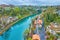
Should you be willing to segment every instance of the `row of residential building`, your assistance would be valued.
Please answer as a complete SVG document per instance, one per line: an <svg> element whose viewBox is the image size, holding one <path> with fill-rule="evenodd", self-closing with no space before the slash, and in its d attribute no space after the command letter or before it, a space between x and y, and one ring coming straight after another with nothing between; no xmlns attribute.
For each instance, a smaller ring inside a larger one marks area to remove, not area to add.
<svg viewBox="0 0 60 40"><path fill-rule="evenodd" d="M18 19L17 17L6 16L2 16L0 19L0 26L1 28L0 29L3 29L4 28L9 24L14 21Z"/></svg>

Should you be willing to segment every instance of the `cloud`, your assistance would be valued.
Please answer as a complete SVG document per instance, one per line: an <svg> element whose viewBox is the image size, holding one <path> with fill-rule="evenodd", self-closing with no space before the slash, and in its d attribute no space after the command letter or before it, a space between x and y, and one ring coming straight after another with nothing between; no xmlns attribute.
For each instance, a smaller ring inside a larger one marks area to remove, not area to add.
<svg viewBox="0 0 60 40"><path fill-rule="evenodd" d="M60 5L60 0L0 0L0 4L7 4L20 5Z"/></svg>
<svg viewBox="0 0 60 40"><path fill-rule="evenodd" d="M0 3L1 4L6 4L8 3L4 2L1 0Z"/></svg>

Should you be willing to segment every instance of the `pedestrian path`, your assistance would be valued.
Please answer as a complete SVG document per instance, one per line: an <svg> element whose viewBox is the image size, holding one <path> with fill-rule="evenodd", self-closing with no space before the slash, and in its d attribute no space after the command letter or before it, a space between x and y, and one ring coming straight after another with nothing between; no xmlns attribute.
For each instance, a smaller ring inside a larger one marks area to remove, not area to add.
<svg viewBox="0 0 60 40"><path fill-rule="evenodd" d="M36 24L36 29L35 33L39 35L41 40L47 40L45 38L45 34L44 23L42 18L42 25L41 29L38 29L39 26L38 23ZM37 22L38 22L38 20L40 20L38 16L36 23Z"/></svg>

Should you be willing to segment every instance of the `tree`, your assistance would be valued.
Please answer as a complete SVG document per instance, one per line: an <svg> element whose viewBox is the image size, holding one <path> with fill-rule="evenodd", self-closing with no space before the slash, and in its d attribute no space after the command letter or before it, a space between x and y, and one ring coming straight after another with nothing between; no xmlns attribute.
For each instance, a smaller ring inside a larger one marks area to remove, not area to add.
<svg viewBox="0 0 60 40"><path fill-rule="evenodd" d="M13 10L13 11L15 15L19 15L20 13L20 8L19 7L15 7Z"/></svg>
<svg viewBox="0 0 60 40"><path fill-rule="evenodd" d="M43 12L42 12L44 20L44 22L45 26L50 24L50 22L53 22L57 16L56 9L55 7L47 7L45 11Z"/></svg>

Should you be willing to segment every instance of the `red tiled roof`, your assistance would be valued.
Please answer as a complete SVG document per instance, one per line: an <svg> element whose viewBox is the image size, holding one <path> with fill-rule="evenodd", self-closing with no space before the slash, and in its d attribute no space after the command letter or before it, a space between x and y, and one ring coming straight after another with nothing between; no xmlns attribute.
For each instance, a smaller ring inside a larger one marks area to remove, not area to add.
<svg viewBox="0 0 60 40"><path fill-rule="evenodd" d="M40 39L39 35L35 34L32 36L32 40L40 40Z"/></svg>

